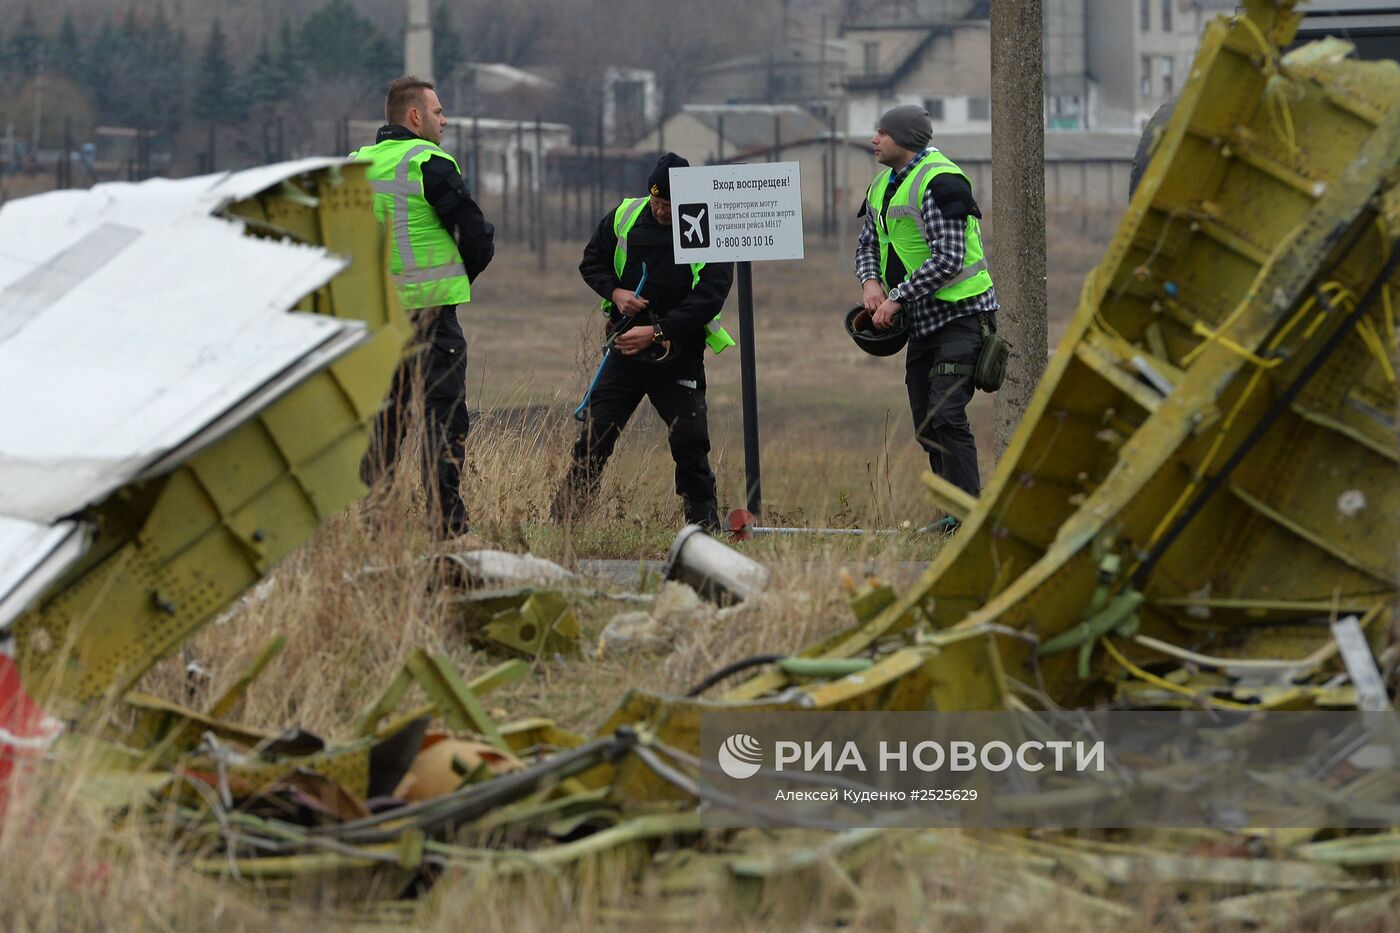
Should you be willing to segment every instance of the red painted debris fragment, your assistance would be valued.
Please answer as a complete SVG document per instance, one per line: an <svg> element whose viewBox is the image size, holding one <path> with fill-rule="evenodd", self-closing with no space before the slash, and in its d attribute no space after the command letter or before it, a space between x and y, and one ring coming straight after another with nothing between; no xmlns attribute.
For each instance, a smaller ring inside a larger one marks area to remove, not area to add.
<svg viewBox="0 0 1400 933"><path fill-rule="evenodd" d="M53 744L63 730L61 722L47 715L23 687L13 658L0 651L0 814L3 810L11 781L22 770L25 763L39 756Z"/></svg>

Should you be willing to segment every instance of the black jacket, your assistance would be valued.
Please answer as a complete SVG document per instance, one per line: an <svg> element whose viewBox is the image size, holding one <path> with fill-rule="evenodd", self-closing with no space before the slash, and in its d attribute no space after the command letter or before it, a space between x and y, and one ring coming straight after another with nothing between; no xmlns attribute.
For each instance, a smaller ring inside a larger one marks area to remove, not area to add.
<svg viewBox="0 0 1400 933"><path fill-rule="evenodd" d="M689 264L676 265L671 227L657 223L648 206L642 206L638 219L628 235L628 253L621 280L614 273L614 252L618 241L614 231L614 209L604 217L585 249L579 268L584 281L602 298L611 299L613 290L620 287L633 291L640 280L643 261L647 266L647 281L640 295L649 302L648 311L674 345L678 356L695 361L703 359L705 326L721 310L732 285L733 265L729 263L708 264L702 269L698 284L691 290L692 273ZM614 325L625 319L614 309L611 316Z"/></svg>
<svg viewBox="0 0 1400 933"><path fill-rule="evenodd" d="M494 226L484 220L483 214L467 190L461 174L450 160L434 155L422 165L424 197L437 213L444 227L453 236L470 280L474 280L488 265L494 256ZM380 127L376 136L376 143L391 139L408 140L420 138L401 125L387 124Z"/></svg>

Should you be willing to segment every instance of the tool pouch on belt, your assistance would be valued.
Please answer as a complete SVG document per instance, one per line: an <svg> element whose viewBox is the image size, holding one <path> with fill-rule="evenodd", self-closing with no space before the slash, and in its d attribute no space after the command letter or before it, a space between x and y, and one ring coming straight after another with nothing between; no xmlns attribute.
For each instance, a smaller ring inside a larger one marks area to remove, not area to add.
<svg viewBox="0 0 1400 933"><path fill-rule="evenodd" d="M956 375L970 376L976 389L993 394L1004 384L1008 368L1011 344L991 330L986 315L979 315L981 327L982 345L976 364L971 365L946 362L937 364L933 367L931 376Z"/></svg>

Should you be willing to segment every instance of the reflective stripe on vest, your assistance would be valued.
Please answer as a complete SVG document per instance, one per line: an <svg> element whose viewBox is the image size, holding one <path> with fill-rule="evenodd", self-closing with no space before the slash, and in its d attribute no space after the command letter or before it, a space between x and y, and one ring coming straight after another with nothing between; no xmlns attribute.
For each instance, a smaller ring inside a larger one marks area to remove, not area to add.
<svg viewBox="0 0 1400 933"><path fill-rule="evenodd" d="M614 213L614 232L616 236L616 244L614 254L614 271L620 283L625 267L628 251L627 236L640 218L642 209L647 205L649 198L624 199ZM722 326L719 313L705 325L706 345L716 354L737 343ZM695 289L705 263L692 263L690 267L692 272L691 288ZM608 314L615 307L609 299L603 299L599 309Z"/></svg>
<svg viewBox="0 0 1400 933"><path fill-rule="evenodd" d="M635 224L647 202L647 198L625 199L614 214L614 232L617 238L614 255L615 274L620 281L625 267L628 249L627 235ZM693 270L697 279L699 270ZM607 304L611 308L611 301Z"/></svg>
<svg viewBox="0 0 1400 933"><path fill-rule="evenodd" d="M397 292L406 309L466 303L470 300L470 282L453 238L423 195L422 165L429 157L442 156L456 165L455 160L438 146L421 139L408 140L387 140L352 152L349 156L369 163L367 174L374 197L375 213L383 225L392 228L390 271Z"/></svg>
<svg viewBox="0 0 1400 933"><path fill-rule="evenodd" d="M971 187L971 181L962 170L934 148L922 162L901 184L895 193L885 217L881 219L880 210L893 170L887 169L876 178L867 193L868 205L878 235L881 280L888 286L888 252L892 247L909 275L932 256L922 215L922 202L927 188L939 174L954 174L964 179ZM955 302L984 293L993 286L980 237L980 220L969 215L964 230L964 266L958 273L940 286L934 297L942 301Z"/></svg>

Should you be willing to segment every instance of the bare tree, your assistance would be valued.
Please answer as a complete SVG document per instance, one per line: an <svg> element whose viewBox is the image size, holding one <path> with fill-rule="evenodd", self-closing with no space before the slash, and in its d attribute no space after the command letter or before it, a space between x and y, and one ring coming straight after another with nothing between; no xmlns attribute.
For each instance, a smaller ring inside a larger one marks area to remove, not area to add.
<svg viewBox="0 0 1400 933"><path fill-rule="evenodd" d="M569 31L575 43L590 46L600 61L607 57L589 38L598 34L577 28L579 13L585 14L598 4L584 4L582 9L567 9L552 0L513 0L509 4L495 0L439 0L448 6L456 22L463 24L464 54L467 61L504 63L515 66L549 64L544 52L558 32Z"/></svg>

